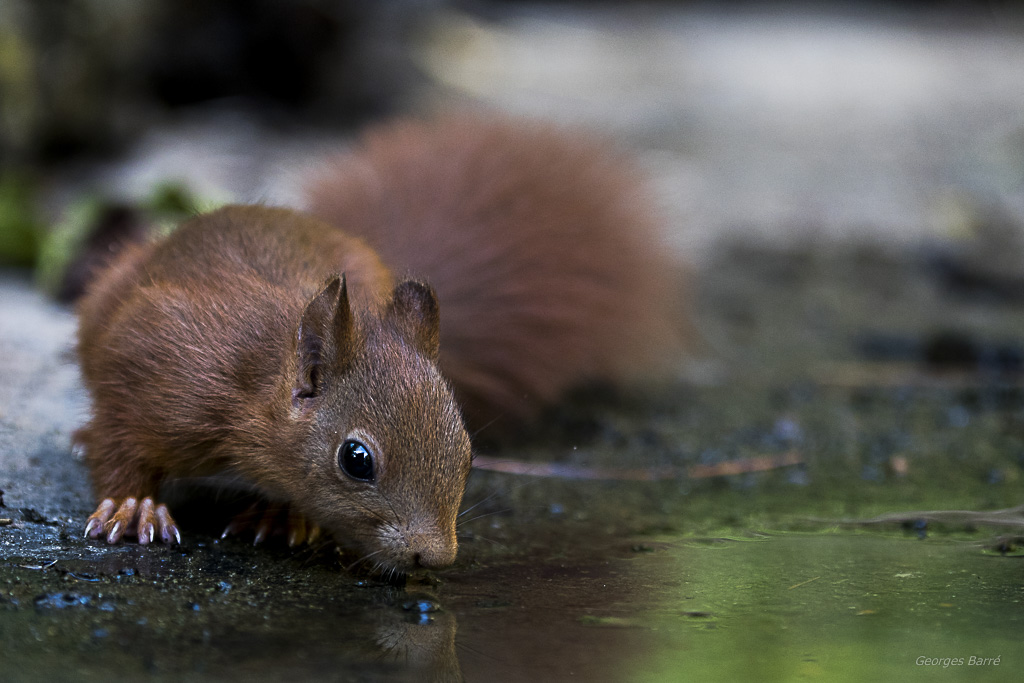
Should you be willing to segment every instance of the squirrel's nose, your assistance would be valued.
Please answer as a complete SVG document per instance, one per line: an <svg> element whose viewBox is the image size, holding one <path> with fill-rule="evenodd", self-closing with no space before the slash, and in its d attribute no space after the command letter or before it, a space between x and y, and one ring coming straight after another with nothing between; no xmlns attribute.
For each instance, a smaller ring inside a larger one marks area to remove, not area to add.
<svg viewBox="0 0 1024 683"><path fill-rule="evenodd" d="M457 552L457 543L447 543L439 539L425 544L416 551L413 560L416 567L428 569L440 569L449 566L454 562Z"/></svg>

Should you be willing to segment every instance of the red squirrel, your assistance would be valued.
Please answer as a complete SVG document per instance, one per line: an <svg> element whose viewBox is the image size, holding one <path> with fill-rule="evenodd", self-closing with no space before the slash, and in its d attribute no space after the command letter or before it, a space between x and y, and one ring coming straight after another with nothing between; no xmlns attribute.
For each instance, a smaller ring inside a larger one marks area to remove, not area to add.
<svg viewBox="0 0 1024 683"><path fill-rule="evenodd" d="M162 240L125 249L90 287L80 304L78 354L93 404L92 419L77 435L102 503L87 521L86 535L113 543L133 535L140 543L181 541L169 509L158 502L160 485L173 478L227 473L245 480L271 503L287 506L292 545L324 530L382 570L444 567L456 558L456 518L471 465L471 445L462 413L475 426L499 416L525 417L581 380L620 379L654 367L680 349L678 287L640 181L627 162L600 143L546 125L481 114L455 114L428 121L401 120L368 131L358 148L317 170L309 181L309 213L261 206L231 206L191 219Z"/></svg>

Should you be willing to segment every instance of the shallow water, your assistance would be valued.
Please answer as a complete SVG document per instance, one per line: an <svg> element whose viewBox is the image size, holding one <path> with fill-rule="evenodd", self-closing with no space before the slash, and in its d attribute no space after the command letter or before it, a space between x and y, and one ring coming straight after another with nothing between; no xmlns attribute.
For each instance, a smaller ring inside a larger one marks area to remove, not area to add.
<svg viewBox="0 0 1024 683"><path fill-rule="evenodd" d="M937 679L1016 680L1019 673L1023 589L1020 558L989 554L972 542L849 532L759 534L733 538L612 539L575 550L573 558L538 557L450 571L435 579L392 586L355 580L322 558L312 563L231 543L175 550L127 547L90 553L88 548L41 570L16 558L0 572L7 589L1 602L0 637L7 680L129 680L142 676L163 680L478 680L535 681L933 680Z"/></svg>

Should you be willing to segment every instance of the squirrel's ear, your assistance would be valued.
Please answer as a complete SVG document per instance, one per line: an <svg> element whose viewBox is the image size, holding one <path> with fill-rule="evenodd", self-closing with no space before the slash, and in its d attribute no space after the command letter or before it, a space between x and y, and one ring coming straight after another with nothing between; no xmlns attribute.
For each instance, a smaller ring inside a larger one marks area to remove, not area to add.
<svg viewBox="0 0 1024 683"><path fill-rule="evenodd" d="M325 366L331 365L336 368L347 363L350 358L352 329L352 313L348 299L346 282L343 276L335 276L305 305L297 331L297 370L293 396L294 400L311 398L319 394Z"/></svg>
<svg viewBox="0 0 1024 683"><path fill-rule="evenodd" d="M428 285L414 281L407 281L398 285L394 290L392 300L388 308L388 314L405 334L425 356L433 360L438 359L440 339L440 323L439 306L433 289Z"/></svg>

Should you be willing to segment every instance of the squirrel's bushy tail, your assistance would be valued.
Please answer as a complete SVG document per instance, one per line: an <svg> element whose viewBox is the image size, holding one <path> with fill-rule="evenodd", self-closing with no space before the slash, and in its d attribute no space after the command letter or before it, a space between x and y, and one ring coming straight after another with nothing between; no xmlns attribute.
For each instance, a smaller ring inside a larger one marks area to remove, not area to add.
<svg viewBox="0 0 1024 683"><path fill-rule="evenodd" d="M310 211L367 241L397 275L425 279L436 289L441 307L441 365L475 426L500 416L526 416L573 385L592 379L618 380L659 369L682 348L684 326L679 271L667 256L652 205L633 166L602 143L548 125L465 112L428 121L403 120L370 130L355 150L335 160L314 176L309 188Z"/></svg>

